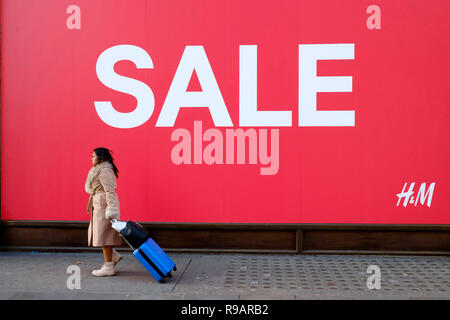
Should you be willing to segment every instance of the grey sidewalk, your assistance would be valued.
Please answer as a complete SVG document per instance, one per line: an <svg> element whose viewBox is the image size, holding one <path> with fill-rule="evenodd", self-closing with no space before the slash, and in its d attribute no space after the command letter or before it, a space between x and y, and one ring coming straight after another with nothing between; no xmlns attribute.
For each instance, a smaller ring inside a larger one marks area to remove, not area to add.
<svg viewBox="0 0 450 320"><path fill-rule="evenodd" d="M99 278L91 276L90 272L102 264L102 253L60 253L0 252L0 300L11 299L121 299L158 299L173 300L178 299L199 300L203 299L232 300L256 299L260 300L323 299L441 299L450 300L450 257L440 256L357 256L317 255L191 254L169 253L177 265L177 270L169 281L164 284L157 283L130 253L121 253L124 258L116 267L117 276ZM70 265L79 266L81 273L81 289L67 289L67 280L70 275L65 272ZM371 265L379 266L381 273L381 289L367 289L368 274L366 269Z"/></svg>

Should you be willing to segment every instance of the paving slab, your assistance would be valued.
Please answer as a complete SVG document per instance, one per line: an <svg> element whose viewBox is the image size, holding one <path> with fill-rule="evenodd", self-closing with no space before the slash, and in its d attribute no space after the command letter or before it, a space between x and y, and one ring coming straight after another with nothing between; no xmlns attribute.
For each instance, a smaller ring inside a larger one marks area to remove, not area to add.
<svg viewBox="0 0 450 320"><path fill-rule="evenodd" d="M37 291L39 292L18 292L13 295L5 300L73 300L76 294L74 293L62 292L56 293L58 292L41 292Z"/></svg>
<svg viewBox="0 0 450 320"><path fill-rule="evenodd" d="M268 294L253 294L249 293L251 294L244 294L240 295L240 300L294 300L296 299L295 295L283 294L285 295L276 294L278 295Z"/></svg>
<svg viewBox="0 0 450 320"><path fill-rule="evenodd" d="M174 257L178 272L173 272L173 277L163 284L156 282L135 258L132 254L122 253L123 258L116 267L116 275L109 277L95 277L91 275L91 271L100 267L103 262L102 254L94 253L24 253L0 252L0 286L2 291L20 291L25 292L39 290L43 292L64 291L78 291L85 292L131 294L129 293L143 294L150 293L155 294L170 293L189 262L190 258L181 255ZM68 279L73 273L67 273L68 266L77 266L80 271L80 289L69 290L67 284Z"/></svg>
<svg viewBox="0 0 450 320"><path fill-rule="evenodd" d="M251 254L208 254L170 253L178 269L166 284L157 283L130 253L121 253L123 258L116 268L117 275L110 277L95 277L90 274L92 270L99 267L103 262L102 253L62 253L0 252L0 300L28 300L41 299L130 300L297 300L321 300L424 299L437 299L450 300L450 256L385 256L299 255ZM80 271L80 289L68 289L67 282L71 274L66 273L69 266L76 266ZM368 289L368 278L373 274L367 270L369 266L378 266L380 273L380 289Z"/></svg>
<svg viewBox="0 0 450 320"><path fill-rule="evenodd" d="M129 294L127 298L127 300L183 300L183 295L165 294Z"/></svg>
<svg viewBox="0 0 450 320"><path fill-rule="evenodd" d="M237 300L241 299L239 295L221 294L217 294L213 295L209 294L193 294L190 293L183 295L183 299L186 300Z"/></svg>
<svg viewBox="0 0 450 320"><path fill-rule="evenodd" d="M15 296L16 296L21 293L15 292L10 292L6 291L4 292L0 292L0 300L10 300Z"/></svg>
<svg viewBox="0 0 450 320"><path fill-rule="evenodd" d="M129 294L125 293L109 293L107 294L103 293L99 293L87 292L79 291L81 292L77 292L72 296L72 300L127 300L129 296Z"/></svg>

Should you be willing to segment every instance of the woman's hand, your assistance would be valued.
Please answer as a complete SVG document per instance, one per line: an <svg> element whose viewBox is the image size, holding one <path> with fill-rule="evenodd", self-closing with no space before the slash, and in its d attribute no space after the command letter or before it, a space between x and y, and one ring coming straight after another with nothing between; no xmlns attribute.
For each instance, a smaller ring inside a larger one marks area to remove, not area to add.
<svg viewBox="0 0 450 320"><path fill-rule="evenodd" d="M120 215L120 212L117 210L112 209L108 208L107 207L105 214L105 218L109 220L118 219L119 219Z"/></svg>

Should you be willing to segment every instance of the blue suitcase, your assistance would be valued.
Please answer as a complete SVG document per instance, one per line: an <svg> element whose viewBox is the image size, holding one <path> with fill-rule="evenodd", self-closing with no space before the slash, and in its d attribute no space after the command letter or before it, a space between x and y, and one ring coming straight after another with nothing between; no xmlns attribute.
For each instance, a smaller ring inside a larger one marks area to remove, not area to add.
<svg viewBox="0 0 450 320"><path fill-rule="evenodd" d="M113 227L117 231L133 250L133 254L138 260L149 272L157 281L163 283L167 277L172 278L171 270L176 271L176 265L171 259L156 243L153 239L151 239L146 231L140 224L131 221L125 222L113 219L112 221Z"/></svg>
<svg viewBox="0 0 450 320"><path fill-rule="evenodd" d="M149 238L139 248L134 250L133 254L138 260L149 272L158 282L165 282L165 278L172 277L171 271L173 270L176 271L176 267L174 262L172 260L156 243L153 239Z"/></svg>

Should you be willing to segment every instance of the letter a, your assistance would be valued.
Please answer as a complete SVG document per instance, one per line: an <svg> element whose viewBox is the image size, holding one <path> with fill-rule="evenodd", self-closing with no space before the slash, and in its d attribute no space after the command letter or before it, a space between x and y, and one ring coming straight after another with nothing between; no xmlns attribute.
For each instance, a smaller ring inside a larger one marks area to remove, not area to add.
<svg viewBox="0 0 450 320"><path fill-rule="evenodd" d="M229 115L224 101L204 49L203 46L186 46L168 93L159 116L156 127L173 127L179 111L180 107L208 107L215 125L219 127L228 126L234 126ZM203 91L199 92L191 92L187 91L188 85L195 68L197 76Z"/></svg>
<svg viewBox="0 0 450 320"><path fill-rule="evenodd" d="M69 290L77 289L81 289L81 271L79 267L75 265L71 265L67 268L66 273L70 275L66 281L66 285Z"/></svg>
<svg viewBox="0 0 450 320"><path fill-rule="evenodd" d="M367 268L366 273L371 274L368 278L366 282L367 288L370 289L380 289L381 287L381 271L378 265L371 265Z"/></svg>
<svg viewBox="0 0 450 320"><path fill-rule="evenodd" d="M191 136L189 130L182 128L180 128L173 131L171 137L171 141L180 141L181 137L183 140L173 147L171 154L171 159L174 164L178 165L183 163L186 164L191 164Z"/></svg>
<svg viewBox="0 0 450 320"><path fill-rule="evenodd" d="M372 13L367 19L366 24L367 24L367 28L371 30L376 29L381 29L381 11L379 6L375 5L371 5L367 8L366 12L367 14L371 14Z"/></svg>
<svg viewBox="0 0 450 320"><path fill-rule="evenodd" d="M67 7L66 12L68 14L72 14L67 18L66 25L69 30L77 29L81 29L81 11L79 6L75 5L71 5Z"/></svg>

